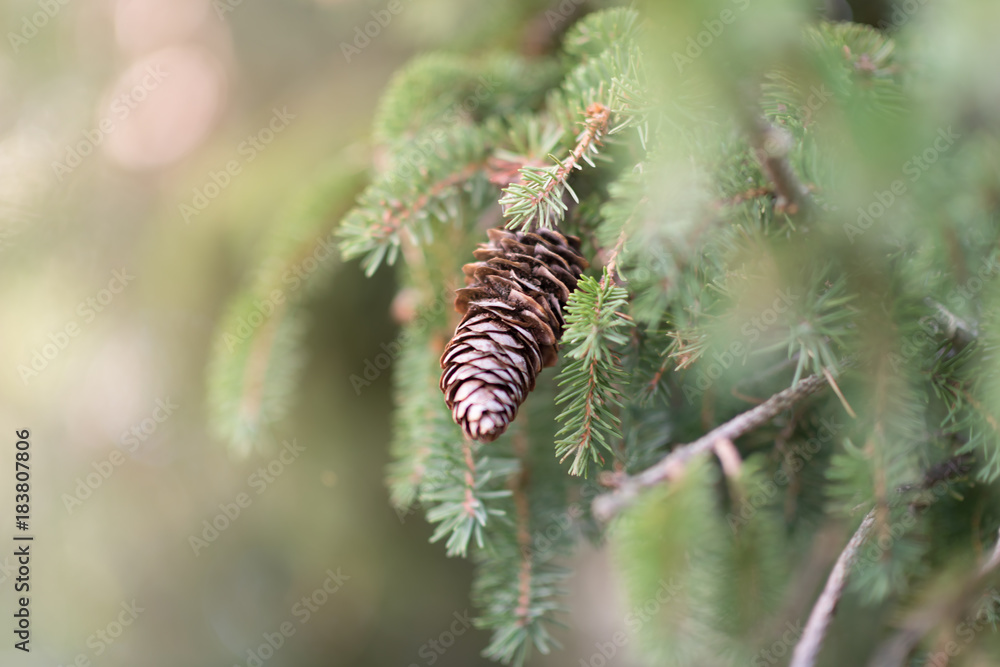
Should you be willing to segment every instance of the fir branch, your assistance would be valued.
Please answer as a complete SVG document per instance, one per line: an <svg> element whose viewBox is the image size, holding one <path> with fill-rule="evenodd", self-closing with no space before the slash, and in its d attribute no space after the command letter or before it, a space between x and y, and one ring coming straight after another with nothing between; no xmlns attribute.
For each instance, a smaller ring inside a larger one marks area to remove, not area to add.
<svg viewBox="0 0 1000 667"><path fill-rule="evenodd" d="M721 425L694 442L677 447L657 463L637 475L625 477L615 481L616 489L595 499L593 505L594 515L602 521L608 521L635 501L643 490L674 478L688 461L698 455L714 448L717 442L724 439L733 440L766 423L791 406L821 389L827 384L826 377L819 375L811 375L797 384L774 395L763 403Z"/></svg>
<svg viewBox="0 0 1000 667"><path fill-rule="evenodd" d="M562 609L555 597L563 593L561 585L569 572L553 563L571 541L570 535L565 532L552 541L547 538L544 546L535 543L540 533L531 531L543 516L550 526L552 508L546 507L545 496L553 496L551 488L539 489L538 484L531 484L532 473L528 438L525 431L526 419L522 413L511 439L515 455L520 463L520 469L509 477L509 486L513 507L513 521L491 524L495 532L490 549L479 551L480 565L475 585L475 597L484 614L477 619L477 626L493 630L492 639L482 655L505 664L523 665L533 647L544 654L559 645L547 629L549 625L557 624L552 615ZM565 510L560 502L560 512Z"/></svg>
<svg viewBox="0 0 1000 667"><path fill-rule="evenodd" d="M875 524L876 512L874 509L867 513L860 525L838 558L822 592L814 606L801 636L794 649L789 667L813 667L822 645L825 635L846 585L848 576L861 548Z"/></svg>
<svg viewBox="0 0 1000 667"><path fill-rule="evenodd" d="M609 253L605 263L605 273L601 281L602 288L608 280L616 281L621 279L618 263L619 263L619 257L624 249L627 238L626 228L628 224L627 222L619 234L614 246Z"/></svg>
<svg viewBox="0 0 1000 667"><path fill-rule="evenodd" d="M485 173L486 163L477 159L458 169L422 186L419 194L412 197L399 197L378 190L379 184L371 187L362 197L361 206L344 220L341 233L344 258L349 259L364 255L363 265L366 275L371 276L384 260L393 265L402 243L401 232L408 231L414 239L429 235L429 231L421 235L418 225L424 222L431 206L439 206L460 186L464 185L478 175Z"/></svg>
<svg viewBox="0 0 1000 667"><path fill-rule="evenodd" d="M592 156L596 156L603 137L607 131L611 113L609 108L597 101L588 106L585 112L584 128L578 136L575 146L568 156L562 160L550 155L557 165L543 167L525 166L520 169L520 182L511 185L505 189L500 201L505 217L509 218L506 228L526 230L534 226L552 227L560 222L568 208L562 197L566 191L579 203L576 194L567 182L573 171L582 169L581 161L594 166Z"/></svg>
<svg viewBox="0 0 1000 667"><path fill-rule="evenodd" d="M432 222L456 223L476 217L462 215L464 205L478 211L491 200L488 178L489 160L499 129L495 123L481 127L456 127L432 132L415 142L419 146L418 157L401 153L395 166L381 175L358 198L357 204L344 218L339 231L341 249L345 260L363 256L362 264L367 275L372 275L384 261L393 265L400 251L404 234L417 245L434 239Z"/></svg>
<svg viewBox="0 0 1000 667"><path fill-rule="evenodd" d="M510 491L505 489L491 490L493 480L502 480L510 471L512 463L483 457L475 459L477 443L463 437L457 448L449 447L435 454L429 463L435 467L428 472L420 499L433 506L427 511L427 521L437 525L430 541L436 542L447 537L446 548L448 556L466 557L470 543L474 540L477 547L482 548L486 545L485 528L490 517L503 517L506 511L494 505L496 501L510 496Z"/></svg>
<svg viewBox="0 0 1000 667"><path fill-rule="evenodd" d="M382 225L375 230L374 239L383 240L396 233L427 207L429 203L451 189L469 180L474 176L484 171L486 167L485 163L477 161L473 163L465 165L460 169L426 186L422 194L412 201L393 201L385 200L381 203L385 206L382 219Z"/></svg>
<svg viewBox="0 0 1000 667"><path fill-rule="evenodd" d="M556 63L499 54L480 59L472 59L461 53L431 53L417 57L395 75L382 95L373 120L373 138L383 146L397 145L403 148L412 148L414 139L431 128L446 128L457 125L470 126L487 118L497 118L517 108L536 106L547 89L557 84L562 72Z"/></svg>
<svg viewBox="0 0 1000 667"><path fill-rule="evenodd" d="M1000 436L1000 424L987 407L979 400L965 387L957 382L951 381L952 385L962 398L972 409L972 418L967 421L971 424L975 418L986 424L992 437L984 438L980 432L980 438L971 438L959 452L963 454L974 451L977 444L981 444L983 453L986 457L985 465L979 474L980 478L990 482L1000 476L1000 448L995 447L997 440ZM996 451L990 451L991 444Z"/></svg>
<svg viewBox="0 0 1000 667"><path fill-rule="evenodd" d="M620 439L620 421L613 408L622 406L621 392L616 386L626 378L615 349L627 343L627 335L622 331L633 325L620 311L627 303L627 291L613 284L607 267L601 282L585 275L581 278L567 305L566 328L562 344L570 348L565 355L567 361L557 380L561 388L556 404L567 404L558 418L564 425L557 435L556 455L561 462L573 455L569 474L586 476L589 461L600 461L599 446L612 454L611 441Z"/></svg>

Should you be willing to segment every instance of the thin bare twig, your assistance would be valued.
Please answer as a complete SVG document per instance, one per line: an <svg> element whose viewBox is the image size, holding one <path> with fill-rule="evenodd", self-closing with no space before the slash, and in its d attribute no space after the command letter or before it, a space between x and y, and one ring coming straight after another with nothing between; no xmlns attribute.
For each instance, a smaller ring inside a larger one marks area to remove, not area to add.
<svg viewBox="0 0 1000 667"><path fill-rule="evenodd" d="M818 655L825 634L845 585L847 576L861 546L871 532L877 513L876 509L872 509L867 515L851 540L840 556L832 571L822 594L815 604L805 629L794 651L789 667L812 667ZM1000 563L1000 541L992 557L982 569L983 576Z"/></svg>
<svg viewBox="0 0 1000 667"><path fill-rule="evenodd" d="M847 578L860 548L867 538L875 522L876 512L873 508L866 516L838 558L817 601L813 607L802 635L794 650L789 667L812 667L820 651L825 635L847 582Z"/></svg>
<svg viewBox="0 0 1000 667"><path fill-rule="evenodd" d="M827 384L827 379L820 375L812 375L802 380L796 385L776 394L763 403L719 426L694 442L677 447L657 463L641 473L619 480L616 490L600 496L593 502L593 513L599 520L607 521L634 502L644 489L657 485L672 478L682 470L685 463L693 457L714 448L720 440L733 440L766 423L798 401L816 392Z"/></svg>

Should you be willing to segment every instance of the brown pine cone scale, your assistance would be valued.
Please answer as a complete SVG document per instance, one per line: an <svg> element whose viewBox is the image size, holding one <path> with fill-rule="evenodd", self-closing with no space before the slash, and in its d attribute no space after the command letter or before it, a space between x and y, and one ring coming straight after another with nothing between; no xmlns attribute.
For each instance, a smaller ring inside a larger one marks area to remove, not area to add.
<svg viewBox="0 0 1000 667"><path fill-rule="evenodd" d="M491 228L488 232L489 243L483 244L473 253L477 261L463 266L467 287L457 291L455 309L464 315L442 356L441 363L443 370L440 386L453 417L468 437L481 441L493 441L505 431L535 383L541 369L555 364L558 357L558 343L564 328L563 308L588 262L581 256L579 239L546 229L523 233Z"/></svg>

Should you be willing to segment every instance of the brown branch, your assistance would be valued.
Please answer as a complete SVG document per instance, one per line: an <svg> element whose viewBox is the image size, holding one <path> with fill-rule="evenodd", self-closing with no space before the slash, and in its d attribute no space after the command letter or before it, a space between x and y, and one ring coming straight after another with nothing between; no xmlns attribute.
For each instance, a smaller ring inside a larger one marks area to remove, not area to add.
<svg viewBox="0 0 1000 667"><path fill-rule="evenodd" d="M560 167L552 174L558 181L565 181L573 169L581 169L579 163L586 156L587 152L592 150L596 153L596 146L601 145L602 135L606 132L611 112L609 108L598 102L594 102L587 107L585 114L586 119L584 129L578 137L576 145L568 158L560 163ZM554 185L554 179L546 187L537 201L541 201Z"/></svg>
<svg viewBox="0 0 1000 667"><path fill-rule="evenodd" d="M789 667L812 667L820 651L825 635L847 582L847 578L856 559L860 549L870 533L875 521L876 513L874 509L865 516L860 525L838 558L823 590L813 608L801 637L794 649Z"/></svg>
<svg viewBox="0 0 1000 667"><path fill-rule="evenodd" d="M726 438L722 438L717 441L714 449L722 467L724 474L732 480L738 480L740 476L742 468L742 460L738 450L732 440Z"/></svg>
<svg viewBox="0 0 1000 667"><path fill-rule="evenodd" d="M838 559L823 591L816 603L801 637L793 653L789 667L812 667L817 657L827 630L845 585L847 577L860 548L873 530L880 508L876 507L869 512ZM908 654L921 634L915 638L904 631L898 635L891 649L883 649L893 652L905 650L900 661ZM992 555L981 568L978 581L1000 565L1000 539ZM942 472L933 467L925 475L924 479L918 487L929 488L935 484ZM878 661L886 658L878 658L871 665L896 664L901 662L882 663ZM943 469L953 471L955 466L945 465ZM896 489L901 492L915 485Z"/></svg>
<svg viewBox="0 0 1000 667"><path fill-rule="evenodd" d="M530 622L532 568L531 549L531 539L530 534L525 527L527 520L527 513L525 495L522 489L522 493L515 493L514 499L517 507L518 527L518 541L520 552L530 554L523 557L518 576L518 603L514 612L518 625L523 627ZM524 539L522 535L528 535Z"/></svg>
<svg viewBox="0 0 1000 667"><path fill-rule="evenodd" d="M639 474L619 480L615 491L600 496L593 502L593 513L600 520L607 521L634 502L643 490L672 479L681 471L688 460L715 447L720 440L734 440L766 423L797 402L826 386L826 377L813 375L802 380L796 385L774 395L763 403L741 414L691 443L679 446L658 462Z"/></svg>

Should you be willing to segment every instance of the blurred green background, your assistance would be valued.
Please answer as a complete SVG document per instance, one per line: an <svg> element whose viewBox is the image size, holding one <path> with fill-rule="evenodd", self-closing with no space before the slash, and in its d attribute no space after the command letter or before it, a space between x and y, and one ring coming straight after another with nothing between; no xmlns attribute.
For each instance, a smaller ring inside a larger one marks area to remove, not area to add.
<svg viewBox="0 0 1000 667"><path fill-rule="evenodd" d="M426 543L431 531L419 515L401 517L390 507L382 480L390 432L390 368L357 394L350 381L398 335L390 308L395 292L390 270L369 279L334 258L331 277L307 298L310 321L305 375L291 413L267 438L270 445L239 459L206 427L205 376L215 328L229 298L260 270L261 247L281 221L288 200L323 168L363 174L373 158L367 136L377 97L394 71L415 53L436 49L508 48L531 54L545 48L548 24L543 12L559 3L402 0L400 11L365 44L357 33L390 3L347 0L5 0L0 9L5 43L0 48L0 386L0 611L9 621L14 605L13 455L15 430L30 429L32 458L32 638L30 655L15 651L9 629L0 648L2 665L255 665L251 650L267 665L476 665L487 636L455 620L469 612L470 565ZM569 649L535 664L576 665L589 658L620 616L600 553L585 551L571 600L573 630L561 635ZM256 651L286 623L295 630L271 656ZM305 449L296 458L275 464L286 440ZM335 594L322 592L329 572L343 576ZM208 542L210 521L226 527ZM304 623L303 597L315 605Z"/></svg>

